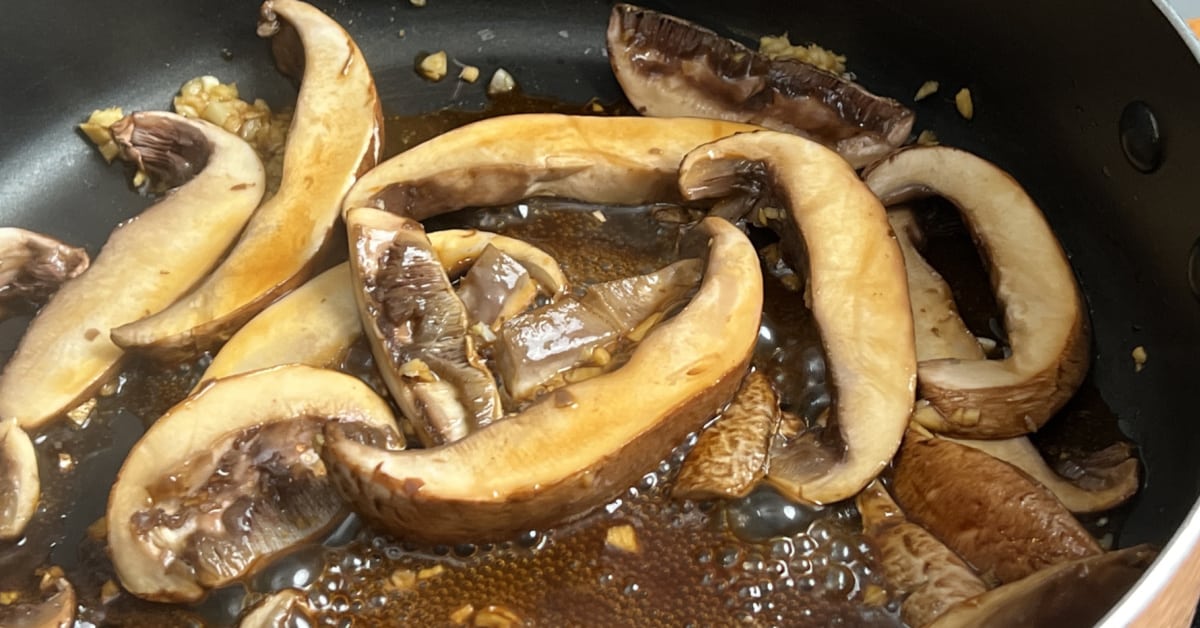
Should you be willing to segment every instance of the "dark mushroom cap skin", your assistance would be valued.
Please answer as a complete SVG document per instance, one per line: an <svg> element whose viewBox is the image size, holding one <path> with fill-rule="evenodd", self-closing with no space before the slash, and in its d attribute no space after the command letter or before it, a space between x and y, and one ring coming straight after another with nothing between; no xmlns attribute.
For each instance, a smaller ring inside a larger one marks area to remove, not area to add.
<svg viewBox="0 0 1200 628"><path fill-rule="evenodd" d="M940 195L958 207L988 269L994 294L1004 311L1004 325L1013 353L1003 360L936 359L919 364L919 391L939 412L942 418L924 425L930 430L963 438L1007 438L1035 431L1066 403L1082 383L1089 366L1089 323L1080 293L1067 258L1037 205L1014 179L994 165L967 152L942 145L904 149L869 167L863 174L864 181L887 205L917 196Z"/></svg>
<svg viewBox="0 0 1200 628"><path fill-rule="evenodd" d="M192 172L191 178L133 219L116 228L87 271L62 286L33 320L0 378L0 417L16 417L26 429L32 429L67 412L116 372L126 354L110 339L110 330L169 306L199 282L217 264L249 220L265 190L263 166L252 148L241 138L207 122L164 112L139 112L113 124L114 135L124 155L140 163L152 175L161 174L176 183ZM180 246L177 235L190 233L188 247Z"/></svg>
<svg viewBox="0 0 1200 628"><path fill-rule="evenodd" d="M272 38L277 63L282 71L302 76L294 116L287 138L280 189L257 212L225 259L191 293L168 308L140 320L129 321L113 330L114 341L126 350L170 358L190 358L227 340L240 326L285 293L304 282L313 273L317 258L329 242L338 216L339 202L358 176L377 163L381 146L381 109L373 78L360 49L338 23L315 7L296 0L270 0L263 4L259 32Z"/></svg>
<svg viewBox="0 0 1200 628"><path fill-rule="evenodd" d="M906 438L895 463L892 491L897 501L911 520L925 528L982 574L1004 583L1016 581L1050 565L1103 553L1095 539L1048 490L1014 467L981 451L943 439L922 437L911 431Z"/></svg>
<svg viewBox="0 0 1200 628"><path fill-rule="evenodd" d="M750 211L768 207L783 210L766 222L779 233L784 253L808 267L812 314L819 328L835 390L835 400L829 423L837 428L840 444L823 447L832 463L791 474L768 470L768 480L795 498L817 503L830 503L852 497L883 470L896 452L914 404L916 369L914 332L902 255L888 224L884 208L845 161L821 144L796 136L768 130L728 137L692 150L680 167L680 189L687 199L723 198Z"/></svg>
<svg viewBox="0 0 1200 628"><path fill-rule="evenodd" d="M659 117L692 116L751 123L774 130L800 134L836 150L858 168L890 152L908 139L914 122L913 112L894 100L876 96L859 85L811 65L792 59L774 60L700 26L675 17L628 4L615 5L608 26L607 44L612 68L627 97L642 114Z"/></svg>

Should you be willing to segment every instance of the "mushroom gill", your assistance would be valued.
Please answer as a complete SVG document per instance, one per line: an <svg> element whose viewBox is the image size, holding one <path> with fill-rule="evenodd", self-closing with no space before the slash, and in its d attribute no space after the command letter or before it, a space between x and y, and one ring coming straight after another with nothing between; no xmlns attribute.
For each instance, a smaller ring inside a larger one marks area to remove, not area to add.
<svg viewBox="0 0 1200 628"><path fill-rule="evenodd" d="M965 438L1006 438L1034 431L1048 420L1076 391L1088 369L1088 323L1080 294L1067 259L1037 206L1014 179L991 163L961 150L940 146L905 149L872 166L863 176L867 184L887 205L917 195L938 194L958 207L988 267L994 294L1004 310L1004 325L1013 354L1000 360L950 358L922 361L918 368L920 393L940 414L943 420L926 426L931 430Z"/></svg>
<svg viewBox="0 0 1200 628"><path fill-rule="evenodd" d="M643 114L656 117L689 116L745 122L776 130L802 135L832 148L858 168L889 153L908 139L914 120L913 112L894 100L877 96L855 83L795 59L773 59L688 21L629 4L617 4L612 11L607 34L608 55L615 75L627 98Z"/></svg>
<svg viewBox="0 0 1200 628"><path fill-rule="evenodd" d="M89 264L89 257L84 249L70 246L44 235L16 227L2 227L0 231L0 320L19 312L31 311L45 302L66 281L77 276L86 270Z"/></svg>
<svg viewBox="0 0 1200 628"><path fill-rule="evenodd" d="M372 76L358 47L339 24L319 9L298 0L267 0L262 6L258 34L270 38L277 65L286 74L302 79L284 154L283 174L278 193L263 204L225 260L188 295L162 312L141 312L142 318L113 329L113 340L124 349L166 356L193 356L228 339L240 326L280 296L304 281L312 273L314 261L332 235L341 199L359 175L376 164L381 146L381 111Z"/></svg>
<svg viewBox="0 0 1200 628"><path fill-rule="evenodd" d="M125 354L109 337L113 328L161 310L183 295L217 264L250 217L264 192L264 170L252 148L239 137L211 124L163 112L143 112L130 115L113 125L112 131L125 159L137 162L153 179L180 186L141 214L116 228L87 271L63 285L33 320L0 378L0 417L18 419L25 429L35 428L73 408L117 370ZM180 232L190 234L186 247L177 239Z"/></svg>
<svg viewBox="0 0 1200 628"><path fill-rule="evenodd" d="M735 135L694 149L680 167L680 188L687 199L725 198L745 211L766 207L784 208L767 223L781 235L783 248L797 267L807 267L812 311L826 352L836 397L829 423L837 428L838 442L797 449L805 464L777 464L773 455L767 479L792 497L815 503L828 503L852 497L885 468L899 445L913 406L916 364L911 315L900 250L890 232L884 209L846 162L825 147L799 137L771 131Z"/></svg>
<svg viewBox="0 0 1200 628"><path fill-rule="evenodd" d="M681 312L651 330L624 365L606 374L565 386L514 415L447 445L423 450L389 451L350 440L336 426L327 430L325 456L339 486L364 516L397 535L434 541L473 541L502 538L574 518L611 499L662 458L689 432L696 430L729 400L745 372L757 335L762 295L761 275L753 246L737 228L720 218L707 218L699 227L709 240L704 276L699 290Z"/></svg>

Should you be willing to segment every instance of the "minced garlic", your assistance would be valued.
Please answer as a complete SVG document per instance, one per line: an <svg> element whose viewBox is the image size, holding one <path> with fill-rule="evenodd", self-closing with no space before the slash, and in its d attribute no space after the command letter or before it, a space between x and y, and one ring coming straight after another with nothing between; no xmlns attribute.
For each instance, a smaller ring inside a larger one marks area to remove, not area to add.
<svg viewBox="0 0 1200 628"><path fill-rule="evenodd" d="M817 67L835 74L843 74L846 70L846 57L835 53L816 44L802 45L793 45L790 41L786 32L778 36L765 36L760 38L759 45L759 52L772 59L794 59Z"/></svg>

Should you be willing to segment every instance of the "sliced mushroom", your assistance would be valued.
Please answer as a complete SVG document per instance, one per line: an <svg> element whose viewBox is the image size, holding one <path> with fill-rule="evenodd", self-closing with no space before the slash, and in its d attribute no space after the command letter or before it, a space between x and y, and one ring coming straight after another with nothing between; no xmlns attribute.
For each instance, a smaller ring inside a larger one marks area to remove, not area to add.
<svg viewBox="0 0 1200 628"><path fill-rule="evenodd" d="M620 341L627 345L637 343L651 327L686 301L700 283L703 266L698 259L684 259L648 274L589 285L580 297L566 297L514 318L502 327L493 346L494 364L509 396L519 402L561 386L564 380L573 381L586 376L585 368L597 375L613 367L611 358Z"/></svg>
<svg viewBox="0 0 1200 628"><path fill-rule="evenodd" d="M1013 626L1052 626L1060 628L1089 627L1097 623L1133 585L1151 563L1157 552L1144 544L1134 547L1062 563L1042 570L1018 581L999 587L977 597L957 604L941 616L929 628L1007 628Z"/></svg>
<svg viewBox="0 0 1200 628"><path fill-rule="evenodd" d="M1069 263L1038 207L1015 180L997 167L964 151L941 146L906 149L873 166L863 177L872 190L887 204L922 194L940 194L959 208L988 267L994 292L1004 311L1004 323L1013 355L1003 360L943 359L923 362L919 368L919 390L946 420L930 429L966 438L1001 438L1017 436L1036 430L1070 398L1081 383L1088 369L1088 323Z"/></svg>
<svg viewBox="0 0 1200 628"><path fill-rule="evenodd" d="M866 487L855 499L862 518L864 533L873 546L886 581L898 590L901 597L901 617L906 625L916 628L927 625L956 603L984 594L989 588L963 561L925 529L909 521L880 482L876 480Z"/></svg>
<svg viewBox="0 0 1200 628"><path fill-rule="evenodd" d="M382 143L380 106L371 74L360 50L340 25L320 10L298 0L267 0L262 6L259 34L271 38L277 65L284 73L298 78L303 75L284 155L283 176L278 192L261 207L225 260L190 294L166 310L112 330L115 343L124 348L169 357L194 355L229 338L240 326L280 296L309 278L315 260L329 240L339 213L339 202L359 175L376 164Z"/></svg>
<svg viewBox="0 0 1200 628"><path fill-rule="evenodd" d="M949 439L957 443L980 450L1017 468L1050 490L1067 509L1075 513L1094 513L1114 508L1129 499L1138 489L1138 463L1127 444L1118 443L1070 464L1076 472L1075 477L1065 477L1050 467L1035 446L1025 436L1011 439L993 440L971 440Z"/></svg>
<svg viewBox="0 0 1200 628"><path fill-rule="evenodd" d="M480 255L472 267L460 281L457 293L469 314L468 318L495 330L508 320L529 308L537 298L538 288L525 267L512 257L489 244Z"/></svg>
<svg viewBox="0 0 1200 628"><path fill-rule="evenodd" d="M841 442L825 449L826 463L777 468L772 460L767 479L791 497L810 502L829 503L854 496L888 464L898 447L913 406L916 367L911 315L901 254L889 228L883 207L840 157L818 144L793 135L767 131L737 135L694 149L680 167L680 188L688 199L728 197L745 208L784 207L786 212L772 212L768 224L780 234L785 251L795 260L794 267L807 267L812 313L820 330L836 398L828 424L835 426Z"/></svg>
<svg viewBox="0 0 1200 628"><path fill-rule="evenodd" d="M767 376L756 370L747 375L733 400L712 426L704 430L682 464L672 488L672 496L679 499L736 498L746 496L766 474L769 441L780 425L781 416L778 399Z"/></svg>
<svg viewBox="0 0 1200 628"><path fill-rule="evenodd" d="M511 257L521 264L547 296L556 297L565 293L568 288L568 282L555 259L539 248L520 240L488 232L471 229L452 229L438 231L428 234L436 255L449 275L456 276L461 274L478 260L485 250L490 246Z"/></svg>
<svg viewBox="0 0 1200 628"><path fill-rule="evenodd" d="M514 203L530 196L555 196L602 204L638 204L653 200L678 200L677 175L681 157L695 146L739 132L754 131L758 127L714 120L573 116L553 114L525 114L493 118L460 127L395 156L364 175L343 200L343 211L358 207L374 207L418 220L467 207L493 206Z"/></svg>
<svg viewBox="0 0 1200 628"><path fill-rule="evenodd" d="M195 601L208 589L224 585L249 573L261 560L324 532L344 511L344 504L331 485L316 449L323 423L341 422L349 434L385 446L403 446L387 404L358 379L333 371L292 364L217 380L171 409L155 422L127 456L108 500L107 521L110 554L122 585L132 594L154 601Z"/></svg>
<svg viewBox="0 0 1200 628"><path fill-rule="evenodd" d="M21 603L8 606L0 606L0 624L8 628L69 628L75 625L75 619L77 600L73 586L62 575L61 568L51 567L43 576L40 588L43 595L50 595L46 599L36 603Z"/></svg>
<svg viewBox="0 0 1200 628"><path fill-rule="evenodd" d="M612 10L606 42L613 71L627 98L641 113L651 116L692 116L752 123L775 130L800 134L834 149L857 168L872 162L907 141L914 122L913 112L894 100L877 96L855 83L796 59L772 59L691 22L636 6L618 3Z"/></svg>
<svg viewBox="0 0 1200 628"><path fill-rule="evenodd" d="M349 264L343 263L306 282L265 309L240 328L222 347L203 374L197 390L211 380L269 367L295 363L324 368L334 367L349 348L362 334L362 328L353 294Z"/></svg>
<svg viewBox="0 0 1200 628"><path fill-rule="evenodd" d="M1102 553L1096 541L1049 491L1014 467L981 451L940 438L927 438L910 431L897 457L892 489L896 499L913 521L928 530L987 578L1006 583L1016 581L1050 565Z"/></svg>
<svg viewBox="0 0 1200 628"><path fill-rule="evenodd" d="M925 259L916 248L921 236L912 210L905 208L890 208L887 215L904 257L907 282L913 317L918 364L931 360L950 358L968 360L982 360L986 357L982 347L960 317L950 287L941 276Z"/></svg>
<svg viewBox="0 0 1200 628"><path fill-rule="evenodd" d="M427 447L456 441L500 418L503 410L493 377L476 352L465 310L419 222L367 207L350 211L345 218L352 249L350 263L356 301L377 364L390 393Z"/></svg>
<svg viewBox="0 0 1200 628"><path fill-rule="evenodd" d="M88 270L65 284L33 320L0 378L0 417L17 418L26 429L33 429L73 408L117 370L124 352L110 340L110 329L160 310L178 299L218 263L243 227L264 193L264 170L253 149L240 138L206 122L162 112L135 113L112 126L124 158L139 163L152 179L179 188L136 217L116 228ZM186 247L177 238L182 232L189 235Z"/></svg>
<svg viewBox="0 0 1200 628"><path fill-rule="evenodd" d="M709 217L699 226L710 238L703 282L696 295L680 313L651 330L624 365L610 373L563 387L515 415L448 445L430 449L390 452L349 440L336 428L328 429L325 454L339 486L352 499L358 511L386 529L403 536L439 541L496 539L574 518L611 499L662 458L689 432L696 430L729 400L743 376L756 340L761 307L762 282L755 249L738 229L724 220Z"/></svg>
<svg viewBox="0 0 1200 628"><path fill-rule="evenodd" d="M308 605L307 594L298 589L288 588L272 594L254 606L239 622L239 628L285 628L314 626L318 625L316 615Z"/></svg>
<svg viewBox="0 0 1200 628"><path fill-rule="evenodd" d="M81 274L89 266L89 257L84 249L70 246L44 235L14 227L0 228L0 320L16 313L32 310L44 303L64 282Z"/></svg>
<svg viewBox="0 0 1200 628"><path fill-rule="evenodd" d="M0 420L0 542L19 538L36 511L40 495L40 482L36 451L29 436L14 419Z"/></svg>

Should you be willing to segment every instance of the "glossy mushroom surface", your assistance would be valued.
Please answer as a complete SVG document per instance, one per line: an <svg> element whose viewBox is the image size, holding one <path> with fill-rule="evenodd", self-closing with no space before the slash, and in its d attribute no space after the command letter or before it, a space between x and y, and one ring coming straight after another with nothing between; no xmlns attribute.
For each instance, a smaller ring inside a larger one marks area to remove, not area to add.
<svg viewBox="0 0 1200 628"><path fill-rule="evenodd" d="M89 257L84 249L70 246L44 235L16 227L2 227L0 231L0 321L15 313L32 310L44 303L65 281L82 273L89 266Z"/></svg>
<svg viewBox="0 0 1200 628"><path fill-rule="evenodd" d="M40 480L36 450L29 436L14 419L0 420L0 542L18 539L36 512L40 497Z"/></svg>

